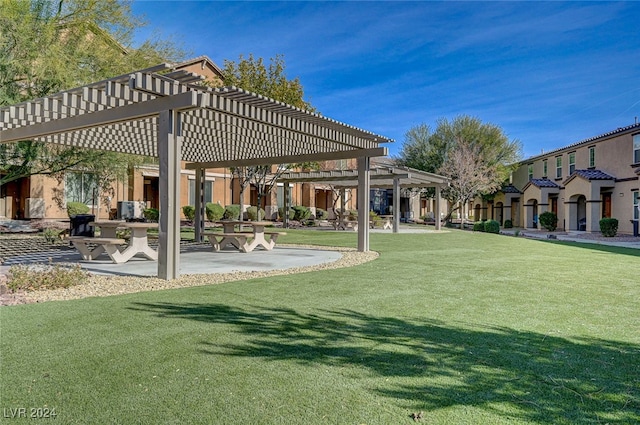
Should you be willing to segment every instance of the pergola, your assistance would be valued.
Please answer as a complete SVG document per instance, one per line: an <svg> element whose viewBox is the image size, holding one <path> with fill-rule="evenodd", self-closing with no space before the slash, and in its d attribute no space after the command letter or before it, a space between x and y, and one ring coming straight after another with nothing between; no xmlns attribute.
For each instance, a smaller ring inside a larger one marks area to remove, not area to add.
<svg viewBox="0 0 640 425"><path fill-rule="evenodd" d="M435 188L436 194L436 211L440 211L441 189L448 186L449 179L443 176L406 167L392 166L374 166L368 171L371 188L393 188L393 232L398 233L400 218L400 188ZM321 170L319 171L287 172L282 174L278 181L284 183L284 188L288 191L288 183L299 183L303 182L319 184L327 184L342 191L346 188L358 187L358 196L360 196L359 179L359 170ZM436 219L436 229L440 231L440 220ZM366 206L365 210L368 211L369 202L365 204L357 204ZM358 219L360 222L360 211L364 208L358 207L359 215ZM368 218L360 223L368 223ZM369 227L359 225L359 229ZM285 200L290 198L285 195Z"/></svg>
<svg viewBox="0 0 640 425"><path fill-rule="evenodd" d="M0 144L27 140L157 157L159 162L160 215L158 277L172 279L179 277L180 217L180 183L181 161L189 162L188 167L196 170L196 182L202 193L205 168L317 161L358 158L359 186L363 204L368 205L370 158L387 155L387 149L379 145L391 139L234 87L208 88L197 83L204 78L196 74L174 69L171 64L163 64L30 101L0 108ZM368 238L358 238L358 250L369 250ZM364 220L368 211L362 210L360 219ZM195 208L201 215L203 207Z"/></svg>

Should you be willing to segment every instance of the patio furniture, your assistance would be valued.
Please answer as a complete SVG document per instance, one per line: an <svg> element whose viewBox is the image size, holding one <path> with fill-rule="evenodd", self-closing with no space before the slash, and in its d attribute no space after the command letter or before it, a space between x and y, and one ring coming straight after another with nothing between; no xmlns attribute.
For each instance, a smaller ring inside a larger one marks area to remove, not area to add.
<svg viewBox="0 0 640 425"><path fill-rule="evenodd" d="M157 251L150 247L148 243L147 230L151 228L157 228L159 224L155 223L127 222L122 221L97 221L88 223L92 226L101 228L100 237L90 237L74 236L69 238L72 243L81 254L83 259L88 261L95 260L100 254L105 253L109 256L114 263L125 263L135 256L140 254L150 260L157 260L158 256ZM120 251L119 246L124 245L127 241L117 237L117 229L127 229L131 231L131 237L128 245L124 250Z"/></svg>
<svg viewBox="0 0 640 425"><path fill-rule="evenodd" d="M383 219L384 221L382 227L383 231L385 229L392 229L393 226L392 225L393 215L380 215L379 217Z"/></svg>
<svg viewBox="0 0 640 425"><path fill-rule="evenodd" d="M285 232L275 231L266 232L265 227L273 223L266 221L246 221L224 220L215 223L223 226L223 233L213 232L204 232L203 235L208 237L214 251L219 251L229 245L231 245L242 252L252 252L256 247L261 246L266 250L272 250L276 243L278 236L286 234ZM242 228L242 226L248 226L252 228L251 232L235 231L236 226Z"/></svg>

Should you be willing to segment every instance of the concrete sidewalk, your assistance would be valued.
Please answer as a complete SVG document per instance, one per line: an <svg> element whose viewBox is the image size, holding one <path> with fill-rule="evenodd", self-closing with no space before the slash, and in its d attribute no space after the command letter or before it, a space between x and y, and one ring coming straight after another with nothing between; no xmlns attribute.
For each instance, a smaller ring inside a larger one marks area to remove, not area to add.
<svg viewBox="0 0 640 425"><path fill-rule="evenodd" d="M501 229L501 234L514 236L517 231L521 237L526 237L534 239L568 241L573 242L602 245L622 247L627 248L640 249L640 237L636 237L627 235L612 237L604 237L600 234L596 234L576 231L558 232L551 232L543 230L527 229Z"/></svg>
<svg viewBox="0 0 640 425"><path fill-rule="evenodd" d="M278 270L318 265L339 260L342 255L339 251L286 246L277 246L271 251L257 249L248 253L242 253L235 249L225 249L218 252L213 252L211 245L192 243L181 247L180 262L180 274L202 274ZM82 260L78 252L73 247L63 247L59 249L8 257L0 268L0 274L5 273L10 266L18 264L80 264L82 268L93 274L120 276L157 276L158 262L149 260L143 257L135 257L125 264L113 264L106 255L100 256L97 260L89 261Z"/></svg>

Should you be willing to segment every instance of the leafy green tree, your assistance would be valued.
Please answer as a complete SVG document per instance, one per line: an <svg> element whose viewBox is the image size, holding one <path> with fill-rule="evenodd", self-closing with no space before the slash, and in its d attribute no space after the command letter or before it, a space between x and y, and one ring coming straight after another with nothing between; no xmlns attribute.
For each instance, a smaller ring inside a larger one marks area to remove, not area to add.
<svg viewBox="0 0 640 425"><path fill-rule="evenodd" d="M311 104L303 99L304 91L299 78L288 79L286 75L286 66L282 55L271 58L268 67L262 58L254 58L251 53L247 58L240 54L238 61L225 60L223 69L224 81L224 86L235 86L251 92L257 93L308 111L315 111Z"/></svg>
<svg viewBox="0 0 640 425"><path fill-rule="evenodd" d="M398 156L394 160L399 165L413 168L432 173L436 173L444 162L444 159L448 151L448 146L440 144L441 139L434 137L429 126L423 123L412 128L405 133L405 140L400 151Z"/></svg>
<svg viewBox="0 0 640 425"><path fill-rule="evenodd" d="M477 195L489 194L497 190L513 170L516 163L520 160L522 147L519 141L509 139L498 125L481 122L478 118L462 115L450 121L445 118L438 120L436 130L432 133L427 125L422 124L409 130L399 155L395 160L400 165L408 166L429 172L439 173L451 179L450 187L442 193L449 201L464 204Z"/></svg>
<svg viewBox="0 0 640 425"><path fill-rule="evenodd" d="M88 1L82 0L31 0L2 0L0 11L0 106L14 104L104 79L180 57L182 53L169 41L147 41L137 48L131 48L133 31L144 23L132 16L129 3L115 0ZM108 153L72 147L65 147L33 141L23 141L10 144L0 144L0 185L35 174L54 174L77 167L82 164L90 168L93 161L107 162L99 159Z"/></svg>

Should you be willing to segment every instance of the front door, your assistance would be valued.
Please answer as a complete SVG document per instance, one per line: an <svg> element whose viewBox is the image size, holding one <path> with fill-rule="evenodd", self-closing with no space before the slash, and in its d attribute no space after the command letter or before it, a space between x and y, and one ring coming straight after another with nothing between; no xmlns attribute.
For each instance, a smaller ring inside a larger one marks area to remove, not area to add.
<svg viewBox="0 0 640 425"><path fill-rule="evenodd" d="M603 199L602 218L607 218L611 217L612 195L611 193L605 193L602 195Z"/></svg>

